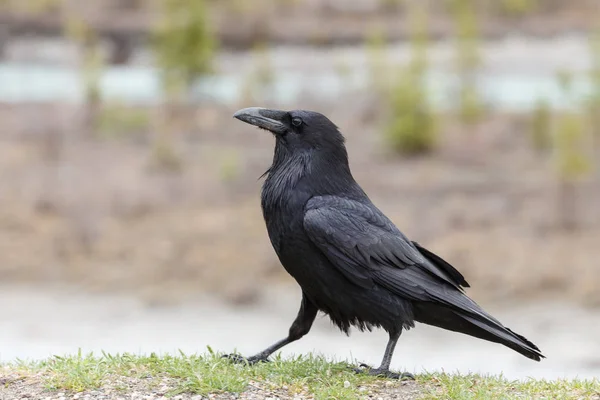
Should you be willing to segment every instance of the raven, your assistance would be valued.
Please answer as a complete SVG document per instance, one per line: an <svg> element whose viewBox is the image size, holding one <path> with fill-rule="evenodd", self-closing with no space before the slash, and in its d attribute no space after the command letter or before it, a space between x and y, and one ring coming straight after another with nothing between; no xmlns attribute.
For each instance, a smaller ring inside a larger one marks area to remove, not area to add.
<svg viewBox="0 0 600 400"><path fill-rule="evenodd" d="M262 188L261 207L271 243L282 265L302 288L302 298L299 312L286 337L248 359L235 354L226 356L237 362L253 363L267 360L271 354L308 333L318 312L322 311L347 335L351 326L370 331L374 327L382 328L390 335L380 367L375 368L362 364L358 372L395 378L413 378L409 373L397 374L389 370L394 349L403 329L408 330L419 322L502 344L533 360L545 358L535 344L504 326L466 295L463 288L469 286L462 274L442 258L406 237L371 201L351 175L344 138L336 125L320 113L302 110L284 111L253 107L240 110L234 114L235 118L273 133L275 140L274 156Z"/></svg>

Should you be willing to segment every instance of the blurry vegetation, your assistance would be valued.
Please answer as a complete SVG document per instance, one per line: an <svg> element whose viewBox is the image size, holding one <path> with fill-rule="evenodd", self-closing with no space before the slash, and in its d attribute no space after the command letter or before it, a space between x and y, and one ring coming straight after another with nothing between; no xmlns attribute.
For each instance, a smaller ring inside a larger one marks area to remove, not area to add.
<svg viewBox="0 0 600 400"><path fill-rule="evenodd" d="M335 69L337 73L337 74L342 82L346 81L351 75L352 72L349 61L342 57L338 57L336 60L335 65Z"/></svg>
<svg viewBox="0 0 600 400"><path fill-rule="evenodd" d="M216 48L216 41L209 25L209 11L204 0L161 0L162 18L154 34L153 43L157 63L162 73L162 83L167 102L163 108L162 122L158 128L153 150L152 165L157 168L172 171L180 170L182 164L180 156L176 152L174 141L175 130L184 122L190 120L181 104L189 102L192 85L197 78L212 71L212 61Z"/></svg>
<svg viewBox="0 0 600 400"><path fill-rule="evenodd" d="M552 111L549 102L544 99L539 99L536 104L531 116L530 127L531 142L535 150L542 152L548 150L552 147Z"/></svg>
<svg viewBox="0 0 600 400"><path fill-rule="evenodd" d="M251 75L253 84L255 85L254 89L263 90L268 88L273 84L275 76L274 70L271 62L271 58L268 45L263 42L259 42L254 45L252 50L255 60L255 66Z"/></svg>
<svg viewBox="0 0 600 400"><path fill-rule="evenodd" d="M583 117L580 113L572 112L566 112L558 119L556 134L556 151L557 163L560 179L568 181L576 181L590 171L590 163L585 154L586 145L585 124Z"/></svg>
<svg viewBox="0 0 600 400"><path fill-rule="evenodd" d="M118 138L136 133L144 132L148 131L150 124L150 117L148 111L140 109L134 109L119 103L111 103L103 106L98 117L97 134L105 138Z"/></svg>
<svg viewBox="0 0 600 400"><path fill-rule="evenodd" d="M434 112L430 104L426 84L428 35L426 13L422 6L414 6L411 20L413 24L411 40L412 50L412 59L409 65L399 72L391 89L388 120L385 129L385 139L387 144L394 152L413 155L431 152L437 143L437 130Z"/></svg>
<svg viewBox="0 0 600 400"><path fill-rule="evenodd" d="M84 95L87 106L90 113L88 126L91 127L96 125L97 112L102 101L102 95L100 86L103 69L103 61L96 37L92 37L84 46L83 63L83 67L82 71L84 82Z"/></svg>
<svg viewBox="0 0 600 400"><path fill-rule="evenodd" d="M381 0L381 4L384 10L389 11L395 11L401 9L401 7L405 4L406 0Z"/></svg>
<svg viewBox="0 0 600 400"><path fill-rule="evenodd" d="M204 0L161 0L162 12L162 18L155 32L153 42L157 63L162 72L163 84L166 92L171 95L179 93L183 90L188 90L197 78L212 71L212 61L216 48L215 38L209 26L209 11Z"/></svg>
<svg viewBox="0 0 600 400"><path fill-rule="evenodd" d="M451 9L456 28L456 63L460 80L459 95L459 114L462 121L468 124L477 122L483 116L483 107L477 88L476 75L481 63L481 59L479 51L479 32L477 20L477 0L451 0Z"/></svg>
<svg viewBox="0 0 600 400"><path fill-rule="evenodd" d="M460 105L460 117L463 123L471 124L480 121L484 112L484 108L475 82L470 79L462 79L462 86L460 90L460 95L459 99Z"/></svg>
<svg viewBox="0 0 600 400"><path fill-rule="evenodd" d="M557 72L556 76L557 82L564 96L565 95L570 98L572 86L573 80L573 76L572 72L564 69L562 69Z"/></svg>
<svg viewBox="0 0 600 400"><path fill-rule="evenodd" d="M252 50L255 63L252 71L247 75L242 83L241 94L241 102L244 104L249 104L255 102L259 98L263 98L274 82L275 74L271 61L271 58L267 44L263 42L256 42Z"/></svg>
<svg viewBox="0 0 600 400"><path fill-rule="evenodd" d="M67 17L64 29L67 37L74 41L79 47L81 52L82 62L81 70L84 88L84 104L83 129L89 134L93 134L98 122L97 120L102 101L102 97L100 85L104 65L104 61L101 53L99 37L85 21L82 17L72 14Z"/></svg>
<svg viewBox="0 0 600 400"><path fill-rule="evenodd" d="M561 228L570 230L578 228L578 209L577 205L578 199L578 191L577 182L589 172L591 165L585 154L585 127L583 117L578 113L566 113L561 116L557 125L556 138L556 156L559 179L559 197L558 201L559 209L559 224Z"/></svg>
<svg viewBox="0 0 600 400"><path fill-rule="evenodd" d="M587 156L586 151L589 144L586 137L587 130L584 117L580 111L564 111L558 118L555 132L554 149L559 182L558 208L559 224L561 228L570 230L578 228L578 190L577 183L591 171L591 162ZM561 71L557 76L563 95L567 99L571 98L572 76L569 71Z"/></svg>
<svg viewBox="0 0 600 400"><path fill-rule="evenodd" d="M167 135L159 133L154 141L151 154L150 165L151 170L170 172L180 172L183 167L183 160L170 139Z"/></svg>
<svg viewBox="0 0 600 400"><path fill-rule="evenodd" d="M531 114L530 125L531 142L534 148L539 151L545 151L552 148L558 183L557 208L558 224L561 229L571 230L579 228L578 208L579 182L587 176L592 170L592 159L590 149L591 134L596 129L593 122L589 124L590 116L592 120L598 115L594 109L594 95L590 101L583 105L576 101L572 93L573 77L572 72L565 70L560 70L556 77L562 96L574 108L555 113L546 100L539 100Z"/></svg>
<svg viewBox="0 0 600 400"><path fill-rule="evenodd" d="M588 110L587 110L589 118L590 128L592 135L593 146L596 151L600 151L600 100L597 96L588 102Z"/></svg>
<svg viewBox="0 0 600 400"><path fill-rule="evenodd" d="M386 36L382 27L378 25L374 25L367 34L367 54L369 65L369 76L372 83L372 87L381 94L385 92L389 88L390 70L390 63L386 56Z"/></svg>
<svg viewBox="0 0 600 400"><path fill-rule="evenodd" d="M500 12L505 15L511 17L519 17L531 14L536 11L538 4L538 0L502 0L498 2L500 7Z"/></svg>
<svg viewBox="0 0 600 400"><path fill-rule="evenodd" d="M309 33L308 44L314 46L323 46L330 42L330 38L326 32L321 25L316 25Z"/></svg>
<svg viewBox="0 0 600 400"><path fill-rule="evenodd" d="M232 0L227 3L229 9L234 12L241 15L247 14L251 12L254 6L255 5L251 3L246 0Z"/></svg>
<svg viewBox="0 0 600 400"><path fill-rule="evenodd" d="M428 153L433 150L437 142L437 131L435 123L435 117L429 103L422 81L422 77L418 77L414 72L408 71L399 74L393 89L390 107L392 111L385 129L385 136L386 142L394 152L412 155Z"/></svg>
<svg viewBox="0 0 600 400"><path fill-rule="evenodd" d="M69 14L66 19L64 29L66 36L79 46L81 53L81 72L84 94L83 129L90 135L96 135L100 137L110 137L132 132L137 132L148 129L148 116L146 112L131 109L115 103L104 106L101 90L101 80L105 62L101 49L99 36L82 17L76 14Z"/></svg>
<svg viewBox="0 0 600 400"><path fill-rule="evenodd" d="M222 181L226 182L230 182L235 180L239 176L240 170L240 158L238 153L234 150L230 150L223 153L221 158L220 169L220 177Z"/></svg>
<svg viewBox="0 0 600 400"><path fill-rule="evenodd" d="M590 127L591 127L594 144L597 149L600 149L600 23L599 26L591 37L590 42L590 49L592 56L592 68L590 72L590 77L592 84L592 93L588 103L588 111L590 118Z"/></svg>
<svg viewBox="0 0 600 400"><path fill-rule="evenodd" d="M65 4L65 0L5 0L4 2L0 2L0 6L6 4L10 8L16 11L31 14L39 14L56 12L60 10Z"/></svg>

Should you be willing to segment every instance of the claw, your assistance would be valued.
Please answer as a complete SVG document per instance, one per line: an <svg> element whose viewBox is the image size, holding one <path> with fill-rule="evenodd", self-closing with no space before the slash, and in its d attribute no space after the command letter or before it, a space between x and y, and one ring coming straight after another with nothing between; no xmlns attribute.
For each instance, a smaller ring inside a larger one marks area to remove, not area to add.
<svg viewBox="0 0 600 400"><path fill-rule="evenodd" d="M267 357L254 356L247 358L237 354L227 354L222 356L222 358L226 358L230 360L235 363L253 365L260 362L270 362Z"/></svg>
<svg viewBox="0 0 600 400"><path fill-rule="evenodd" d="M400 374L400 380L414 380L416 379L414 375L412 373L406 372L404 372Z"/></svg>
<svg viewBox="0 0 600 400"><path fill-rule="evenodd" d="M387 370L377 368L373 368L366 364L361 363L359 368L354 368L353 371L358 374L367 374L373 376L377 376L384 377L392 379L407 380L413 380L416 378L411 373L405 372L400 374Z"/></svg>
<svg viewBox="0 0 600 400"><path fill-rule="evenodd" d="M221 356L223 357L221 358L225 358L235 363L245 363L248 361L243 356L236 354L226 354Z"/></svg>

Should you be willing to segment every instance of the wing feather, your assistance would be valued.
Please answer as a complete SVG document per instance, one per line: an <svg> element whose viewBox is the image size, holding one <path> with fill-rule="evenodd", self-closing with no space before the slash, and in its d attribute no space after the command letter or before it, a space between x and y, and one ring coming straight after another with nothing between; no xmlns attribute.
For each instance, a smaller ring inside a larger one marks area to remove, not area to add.
<svg viewBox="0 0 600 400"><path fill-rule="evenodd" d="M434 288L440 284L462 291L461 286L468 286L463 276L447 262L414 242L408 240L386 216L373 205L335 196L322 196L310 199L305 209L304 228L311 241L320 249L333 265L337 268L352 282L362 287L370 288L377 283L399 292L417 300L425 300L435 294L428 292L427 288Z"/></svg>

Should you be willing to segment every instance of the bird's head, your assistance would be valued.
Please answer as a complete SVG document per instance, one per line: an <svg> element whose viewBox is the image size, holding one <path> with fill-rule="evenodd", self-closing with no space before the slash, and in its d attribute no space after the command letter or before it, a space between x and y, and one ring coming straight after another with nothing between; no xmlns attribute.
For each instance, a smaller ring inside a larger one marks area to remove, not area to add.
<svg viewBox="0 0 600 400"><path fill-rule="evenodd" d="M303 110L284 111L255 107L239 110L233 116L242 121L273 133L279 146L283 147L289 153L303 153L317 150L321 153L330 153L341 152L346 153L343 137L335 124L322 114L315 112Z"/></svg>
<svg viewBox="0 0 600 400"><path fill-rule="evenodd" d="M301 179L311 183L302 189L306 193L317 195L348 193L352 192L358 196L366 196L355 182L350 170L347 152L344 143L344 138L334 123L320 113L303 110L284 111L253 107L239 110L233 116L242 121L273 133L276 141L272 165L264 175L268 175L263 191L263 202L275 202L287 190L296 186Z"/></svg>

